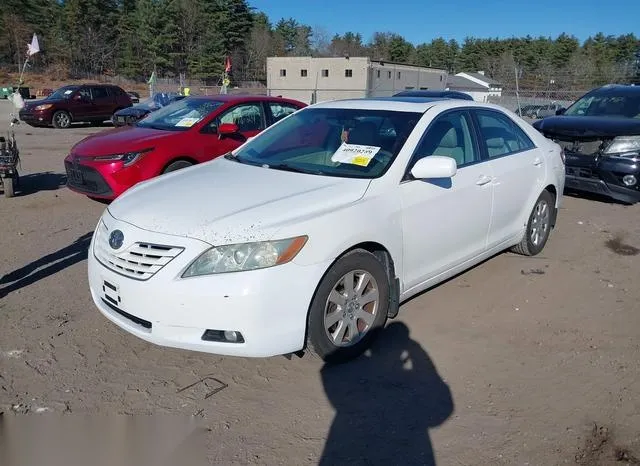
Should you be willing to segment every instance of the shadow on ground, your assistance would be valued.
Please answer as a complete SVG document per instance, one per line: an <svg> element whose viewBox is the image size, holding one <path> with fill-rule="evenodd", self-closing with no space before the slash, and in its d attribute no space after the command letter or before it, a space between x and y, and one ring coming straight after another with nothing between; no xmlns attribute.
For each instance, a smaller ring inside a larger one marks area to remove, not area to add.
<svg viewBox="0 0 640 466"><path fill-rule="evenodd" d="M410 338L407 326L400 322L393 322L382 332L370 352L355 361L339 366L326 365L320 370L325 391L336 412L319 465L325 466L340 464L358 465L387 464L432 466L436 464L434 452L428 430L444 423L453 412L454 406L449 386L442 380L428 355L419 344Z"/></svg>
<svg viewBox="0 0 640 466"><path fill-rule="evenodd" d="M564 192L564 196L580 199L606 204L615 205L619 205L626 206L630 204L621 202L603 195L600 195L593 193L578 191L573 190L567 187Z"/></svg>
<svg viewBox="0 0 640 466"><path fill-rule="evenodd" d="M53 275L69 267L87 259L88 255L88 250L92 235L92 233L87 233L79 238L71 244L55 252L45 256L5 275L0 280L0 298L3 298L10 293L24 288Z"/></svg>
<svg viewBox="0 0 640 466"><path fill-rule="evenodd" d="M66 186L67 178L64 174L49 172L42 173L37 173L21 175L19 181L19 185L17 191L17 196L24 196L34 194L41 191L46 191L57 190Z"/></svg>

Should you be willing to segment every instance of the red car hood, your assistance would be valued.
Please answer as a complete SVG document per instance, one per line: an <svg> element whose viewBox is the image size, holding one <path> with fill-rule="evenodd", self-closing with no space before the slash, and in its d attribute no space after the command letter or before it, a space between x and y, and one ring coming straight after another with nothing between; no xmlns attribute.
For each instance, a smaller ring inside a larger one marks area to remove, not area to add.
<svg viewBox="0 0 640 466"><path fill-rule="evenodd" d="M79 142L72 148L71 153L83 156L94 156L148 149L160 143L165 143L169 139L179 137L184 132L179 132L167 131L136 127L126 126L107 130L87 137Z"/></svg>

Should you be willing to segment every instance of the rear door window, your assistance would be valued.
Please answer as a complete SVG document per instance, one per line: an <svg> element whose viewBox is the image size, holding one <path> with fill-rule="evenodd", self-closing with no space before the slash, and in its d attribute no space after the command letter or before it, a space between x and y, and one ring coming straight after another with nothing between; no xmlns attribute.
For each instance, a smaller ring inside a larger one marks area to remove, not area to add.
<svg viewBox="0 0 640 466"><path fill-rule="evenodd" d="M517 153L533 149L535 145L522 129L521 129L505 115L501 114L500 112L488 110L475 110L481 133L481 142L485 144L489 158L495 158Z"/></svg>
<svg viewBox="0 0 640 466"><path fill-rule="evenodd" d="M91 90L92 95L94 100L109 98L109 95L105 87L92 87Z"/></svg>

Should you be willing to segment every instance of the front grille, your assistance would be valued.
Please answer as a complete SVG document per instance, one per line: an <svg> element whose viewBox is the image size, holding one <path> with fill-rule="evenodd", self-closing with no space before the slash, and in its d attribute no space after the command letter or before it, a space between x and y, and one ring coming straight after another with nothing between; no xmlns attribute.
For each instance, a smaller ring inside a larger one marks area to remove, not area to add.
<svg viewBox="0 0 640 466"><path fill-rule="evenodd" d="M574 143L574 141L562 141L558 140L557 142L567 153L578 154L582 155L593 156L597 155L600 151L604 141L602 140L580 142Z"/></svg>
<svg viewBox="0 0 640 466"><path fill-rule="evenodd" d="M125 249L119 251L113 250L109 244L107 227L102 223L97 230L94 245L94 253L97 259L106 267L122 275L139 280L147 280L153 276L172 260L180 254L184 249L179 247L159 245L141 242L137 242Z"/></svg>
<svg viewBox="0 0 640 466"><path fill-rule="evenodd" d="M67 185L89 195L111 196L113 193L110 187L99 172L91 167L80 164L74 164L68 161L65 161L65 166L67 177Z"/></svg>

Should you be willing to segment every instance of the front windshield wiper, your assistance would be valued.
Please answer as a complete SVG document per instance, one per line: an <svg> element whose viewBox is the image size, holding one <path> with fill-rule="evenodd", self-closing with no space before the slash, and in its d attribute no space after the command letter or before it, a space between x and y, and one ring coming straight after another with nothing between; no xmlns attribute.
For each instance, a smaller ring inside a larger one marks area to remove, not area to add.
<svg viewBox="0 0 640 466"><path fill-rule="evenodd" d="M163 127L156 125L148 123L136 122L135 126L142 128L147 128L157 130L166 131L169 130L165 127Z"/></svg>
<svg viewBox="0 0 640 466"><path fill-rule="evenodd" d="M303 169L284 163L279 164L263 164L264 167L274 169L292 172L308 174L322 175L326 174L320 170L307 170Z"/></svg>

